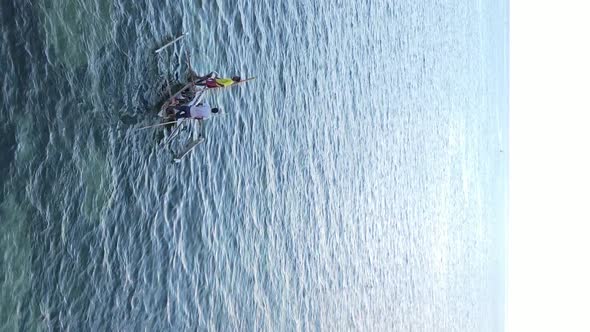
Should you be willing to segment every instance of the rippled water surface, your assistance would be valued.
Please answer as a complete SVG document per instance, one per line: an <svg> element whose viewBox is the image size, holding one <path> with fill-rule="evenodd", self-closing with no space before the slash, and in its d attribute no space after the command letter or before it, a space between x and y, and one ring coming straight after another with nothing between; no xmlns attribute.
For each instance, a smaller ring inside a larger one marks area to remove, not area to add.
<svg viewBox="0 0 590 332"><path fill-rule="evenodd" d="M0 89L0 330L129 330L176 331L202 329L226 331L246 330L495 331L503 326L504 231L507 181L507 3L459 1L326 1L304 0L130 1L78 0L26 1L6 0L1 3ZM160 143L161 129L137 130L157 122L155 111L165 97L166 78L178 83L186 79L185 53L199 74L215 70L224 75L257 76L256 81L207 95L209 103L222 106L226 114L209 120L203 128L207 141L179 164L172 164L170 150ZM156 58L152 51L185 30L188 37Z"/></svg>

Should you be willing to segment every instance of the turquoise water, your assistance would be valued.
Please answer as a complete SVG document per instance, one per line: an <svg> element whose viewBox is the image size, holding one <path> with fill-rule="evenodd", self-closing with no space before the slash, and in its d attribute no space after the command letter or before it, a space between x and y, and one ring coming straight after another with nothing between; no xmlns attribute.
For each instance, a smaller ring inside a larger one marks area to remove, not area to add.
<svg viewBox="0 0 590 332"><path fill-rule="evenodd" d="M123 2L58 0L34 2L7 0L2 5L0 64L2 78L0 125L0 251L0 330L259 330L496 331L503 327L504 285L504 235L507 183L507 2L397 3L388 2L240 1ZM208 96L209 103L223 106L226 115L209 120L204 129L207 140L179 165L171 163L171 152L158 142L159 130L136 130L154 123L157 105L165 98L164 77L183 81L185 51L189 51L196 72L215 70L226 75L257 76L255 81ZM158 59L152 51L184 30L190 35Z"/></svg>

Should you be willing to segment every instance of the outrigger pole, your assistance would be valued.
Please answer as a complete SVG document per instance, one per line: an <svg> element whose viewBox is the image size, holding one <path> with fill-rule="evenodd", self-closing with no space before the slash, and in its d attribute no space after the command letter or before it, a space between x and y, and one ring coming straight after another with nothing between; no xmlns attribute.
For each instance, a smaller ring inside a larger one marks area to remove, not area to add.
<svg viewBox="0 0 590 332"><path fill-rule="evenodd" d="M177 42L183 38L187 35L188 35L188 32L185 32L180 35L173 40L161 47L155 50L155 54L157 54L163 51L163 50Z"/></svg>

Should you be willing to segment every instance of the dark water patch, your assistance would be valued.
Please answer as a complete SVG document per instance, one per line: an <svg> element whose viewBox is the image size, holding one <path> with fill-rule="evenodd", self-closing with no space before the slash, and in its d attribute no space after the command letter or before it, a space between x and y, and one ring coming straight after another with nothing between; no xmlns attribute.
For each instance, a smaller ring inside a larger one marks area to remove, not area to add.
<svg viewBox="0 0 590 332"><path fill-rule="evenodd" d="M9 180L10 176L9 169L10 171L10 166L14 161L15 157L15 153L17 145L16 138L16 132L14 126L8 125L3 125L0 134L0 188L4 188L4 183ZM4 190L0 190L0 203L3 199Z"/></svg>
<svg viewBox="0 0 590 332"><path fill-rule="evenodd" d="M39 38L38 21L34 11L33 5L29 2L11 1L3 1L1 14L2 16L1 24L3 33L7 33L8 44L7 57L9 54L16 66L16 71L15 76L10 78L14 86L22 87L27 80L29 71L31 67L36 65L38 61L42 59L42 52L43 46L42 39Z"/></svg>

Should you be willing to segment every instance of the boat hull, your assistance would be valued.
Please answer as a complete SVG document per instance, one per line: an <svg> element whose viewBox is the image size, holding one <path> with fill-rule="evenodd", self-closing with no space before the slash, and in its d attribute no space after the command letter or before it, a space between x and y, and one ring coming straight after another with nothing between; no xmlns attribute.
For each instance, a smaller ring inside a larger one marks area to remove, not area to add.
<svg viewBox="0 0 590 332"><path fill-rule="evenodd" d="M203 93L206 89L206 88L194 85L193 83L188 83L171 96L171 97L162 104L158 113L158 116L166 120L173 120L175 116L168 114L167 109L172 106L183 105L187 103L198 93Z"/></svg>

